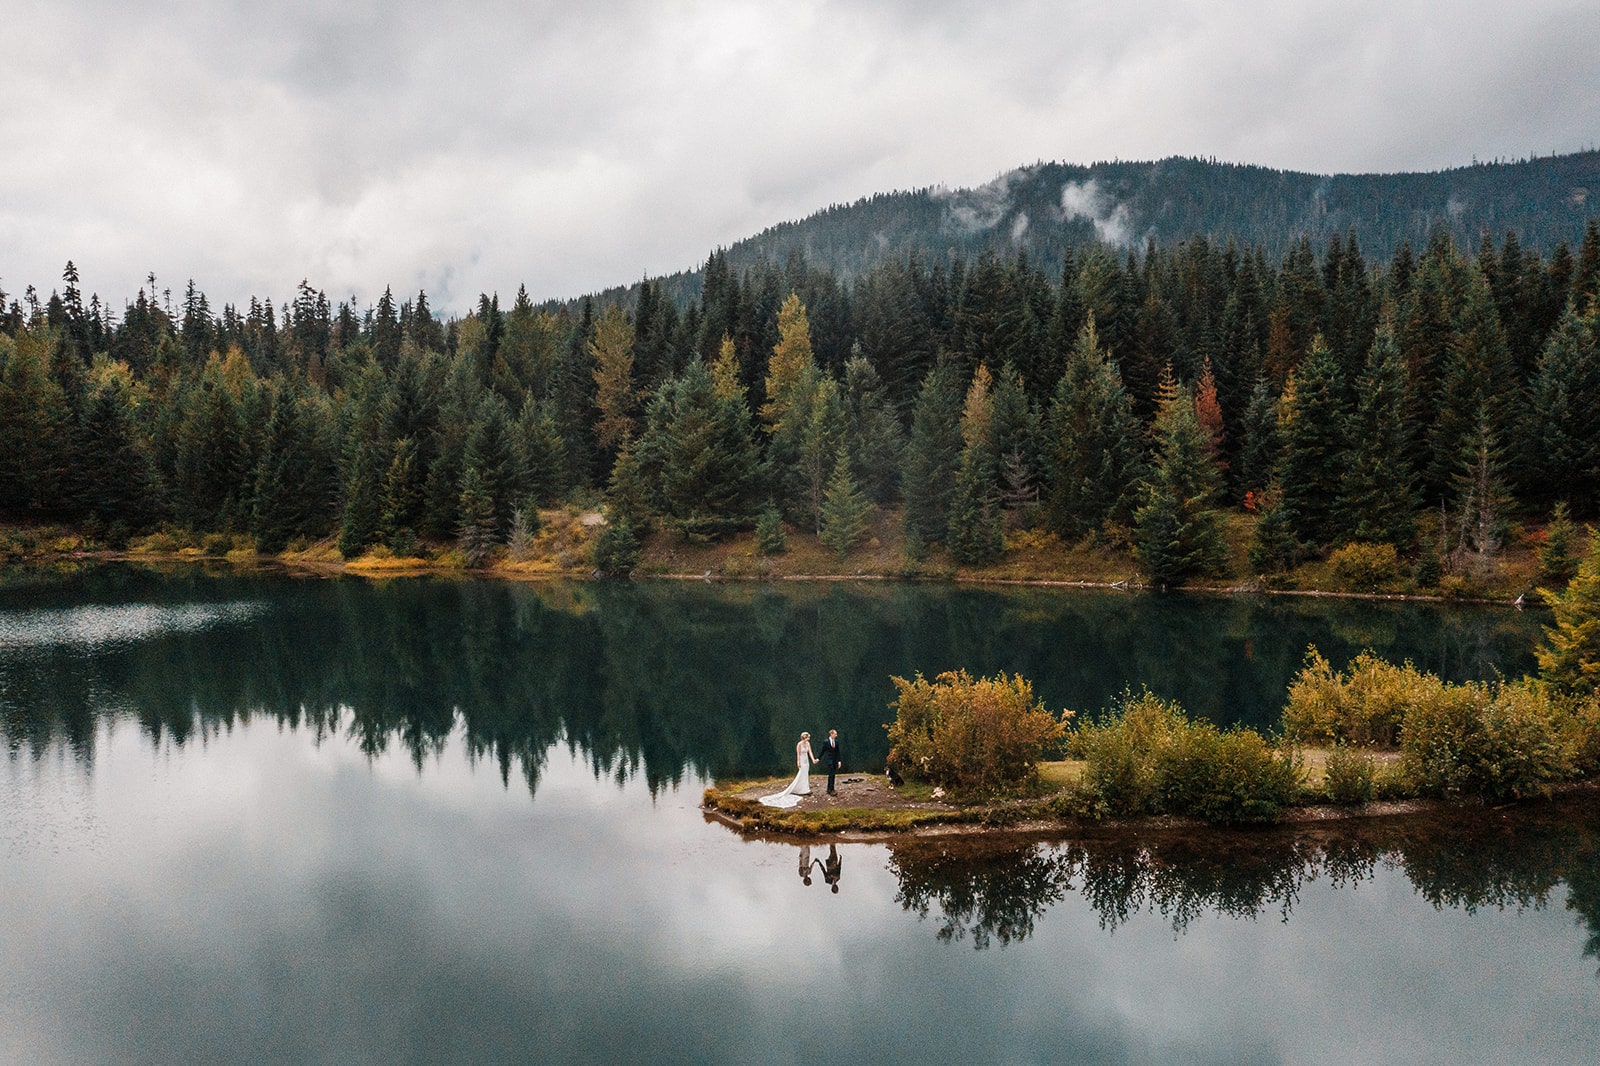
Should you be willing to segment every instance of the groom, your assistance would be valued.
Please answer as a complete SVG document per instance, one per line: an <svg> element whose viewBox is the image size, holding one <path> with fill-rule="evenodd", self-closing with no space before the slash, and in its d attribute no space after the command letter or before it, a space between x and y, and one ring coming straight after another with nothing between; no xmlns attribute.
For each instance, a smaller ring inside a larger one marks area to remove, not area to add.
<svg viewBox="0 0 1600 1066"><path fill-rule="evenodd" d="M827 794L831 795L835 794L835 775L840 770L842 763L842 757L837 730L830 728L828 737L823 743L819 758L827 772Z"/></svg>

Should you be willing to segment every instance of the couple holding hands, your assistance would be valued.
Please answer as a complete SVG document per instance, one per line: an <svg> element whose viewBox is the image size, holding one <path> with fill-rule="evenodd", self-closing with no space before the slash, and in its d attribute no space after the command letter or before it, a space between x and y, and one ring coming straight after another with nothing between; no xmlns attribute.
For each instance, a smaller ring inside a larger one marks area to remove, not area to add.
<svg viewBox="0 0 1600 1066"><path fill-rule="evenodd" d="M837 730L830 729L827 739L822 742L820 757L813 752L808 732L802 732L796 747L797 775L782 792L760 798L760 802L769 806L787 808L798 804L801 796L810 795L809 776L810 766L821 762L827 774L827 794L835 794L835 777L842 767L842 757Z"/></svg>

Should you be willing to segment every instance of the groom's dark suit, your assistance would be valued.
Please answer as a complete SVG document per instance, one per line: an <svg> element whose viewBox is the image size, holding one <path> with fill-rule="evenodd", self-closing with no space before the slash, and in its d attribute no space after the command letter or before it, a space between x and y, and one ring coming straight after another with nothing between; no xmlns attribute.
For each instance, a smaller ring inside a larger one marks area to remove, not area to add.
<svg viewBox="0 0 1600 1066"><path fill-rule="evenodd" d="M827 794L833 794L835 790L835 776L842 763L841 749L837 737L831 735L822 742L819 758L827 772Z"/></svg>

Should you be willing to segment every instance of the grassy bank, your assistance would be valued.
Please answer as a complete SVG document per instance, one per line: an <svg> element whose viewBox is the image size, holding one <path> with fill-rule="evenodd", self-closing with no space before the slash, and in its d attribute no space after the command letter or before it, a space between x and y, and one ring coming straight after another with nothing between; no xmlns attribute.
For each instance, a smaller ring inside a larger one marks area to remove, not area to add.
<svg viewBox="0 0 1600 1066"><path fill-rule="evenodd" d="M634 575L644 577L700 577L765 580L829 578L947 580L1146 586L1144 571L1127 548L1093 541L1068 545L1052 534L1026 529L1009 530L1002 555L988 566L960 566L938 545L917 558L907 554L898 511L882 510L875 515L869 537L842 556L823 545L815 533L786 525L782 552L763 553L753 532L735 533L714 541L697 540L659 529L644 538ZM423 573L475 573L512 579L591 576L595 572L594 547L606 525L601 511L574 506L541 510L539 528L522 545L499 547L481 567L470 568L455 544L419 545L403 553L379 546L348 560L341 556L332 537L317 542L295 541L282 554L262 555L247 535L168 528L131 537L109 537L103 532L50 525L0 526L0 564L92 556L229 560L236 563L271 562L378 576ZM1520 530L1496 558L1425 582L1392 555L1337 550L1308 559L1288 572L1261 576L1250 568L1248 549L1258 518L1243 513L1226 516L1227 563L1221 572L1188 586L1195 589L1269 591L1509 601L1532 594L1541 582L1538 551L1542 530Z"/></svg>

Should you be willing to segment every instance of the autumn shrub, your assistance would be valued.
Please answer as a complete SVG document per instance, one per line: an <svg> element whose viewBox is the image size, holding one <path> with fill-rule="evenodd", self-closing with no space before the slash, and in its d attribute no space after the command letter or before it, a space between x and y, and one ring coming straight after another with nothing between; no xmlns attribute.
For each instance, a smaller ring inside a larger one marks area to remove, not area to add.
<svg viewBox="0 0 1600 1066"><path fill-rule="evenodd" d="M1157 761L1157 785L1165 813L1185 814L1220 824L1274 822L1295 797L1299 773L1297 759L1275 751L1257 731L1247 728L1219 729L1208 721L1191 722L1174 736L1175 742L1160 752Z"/></svg>
<svg viewBox="0 0 1600 1066"><path fill-rule="evenodd" d="M1400 727L1409 707L1431 699L1443 684L1435 676L1418 670L1409 662L1399 667L1364 651L1343 671L1337 671L1311 646L1305 664L1290 685L1282 719L1285 735L1300 743L1392 747L1398 742Z"/></svg>
<svg viewBox="0 0 1600 1066"><path fill-rule="evenodd" d="M1086 763L1079 780L1089 811L1097 816L1152 813L1160 809L1156 770L1156 753L1169 744L1187 722L1180 707L1145 690L1136 696L1125 692L1115 713L1097 722L1082 721L1069 737L1069 752Z"/></svg>
<svg viewBox="0 0 1600 1066"><path fill-rule="evenodd" d="M1022 789L1037 780L1037 764L1047 750L1061 741L1067 711L1058 716L1045 709L1034 697L1030 683L1019 675L974 679L964 671L940 673L931 683L919 675L913 680L892 678L899 694L893 704L896 719L887 726L891 764L908 779L925 781L965 797L993 796Z"/></svg>
<svg viewBox="0 0 1600 1066"><path fill-rule="evenodd" d="M1094 815L1183 814L1222 824L1273 821L1294 798L1300 769L1295 757L1275 750L1258 732L1246 728L1220 729L1206 720L1190 720L1179 705L1145 691L1136 696L1125 694L1119 707L1102 721L1081 724L1070 737L1070 751L1086 762L1078 784L1082 809Z"/></svg>
<svg viewBox="0 0 1600 1066"><path fill-rule="evenodd" d="M1574 736L1567 719L1544 686L1532 681L1495 685L1473 683L1441 687L1435 697L1410 709L1402 729L1401 746L1408 783L1418 793L1437 796L1476 796L1495 801L1525 797L1554 782L1570 778L1575 772Z"/></svg>
<svg viewBox="0 0 1600 1066"><path fill-rule="evenodd" d="M1342 588L1355 591L1374 592L1388 590L1400 583L1403 573L1395 548L1391 543L1378 544L1355 542L1331 552L1329 563L1332 574Z"/></svg>
<svg viewBox="0 0 1600 1066"><path fill-rule="evenodd" d="M1590 777L1600 774L1600 696L1591 696L1586 698L1576 699L1557 697L1565 700L1564 729L1573 763L1574 776Z"/></svg>
<svg viewBox="0 0 1600 1066"><path fill-rule="evenodd" d="M1375 766L1372 756L1341 744L1329 750L1324 767L1324 790L1329 802L1340 805L1359 805L1373 800L1375 793Z"/></svg>

